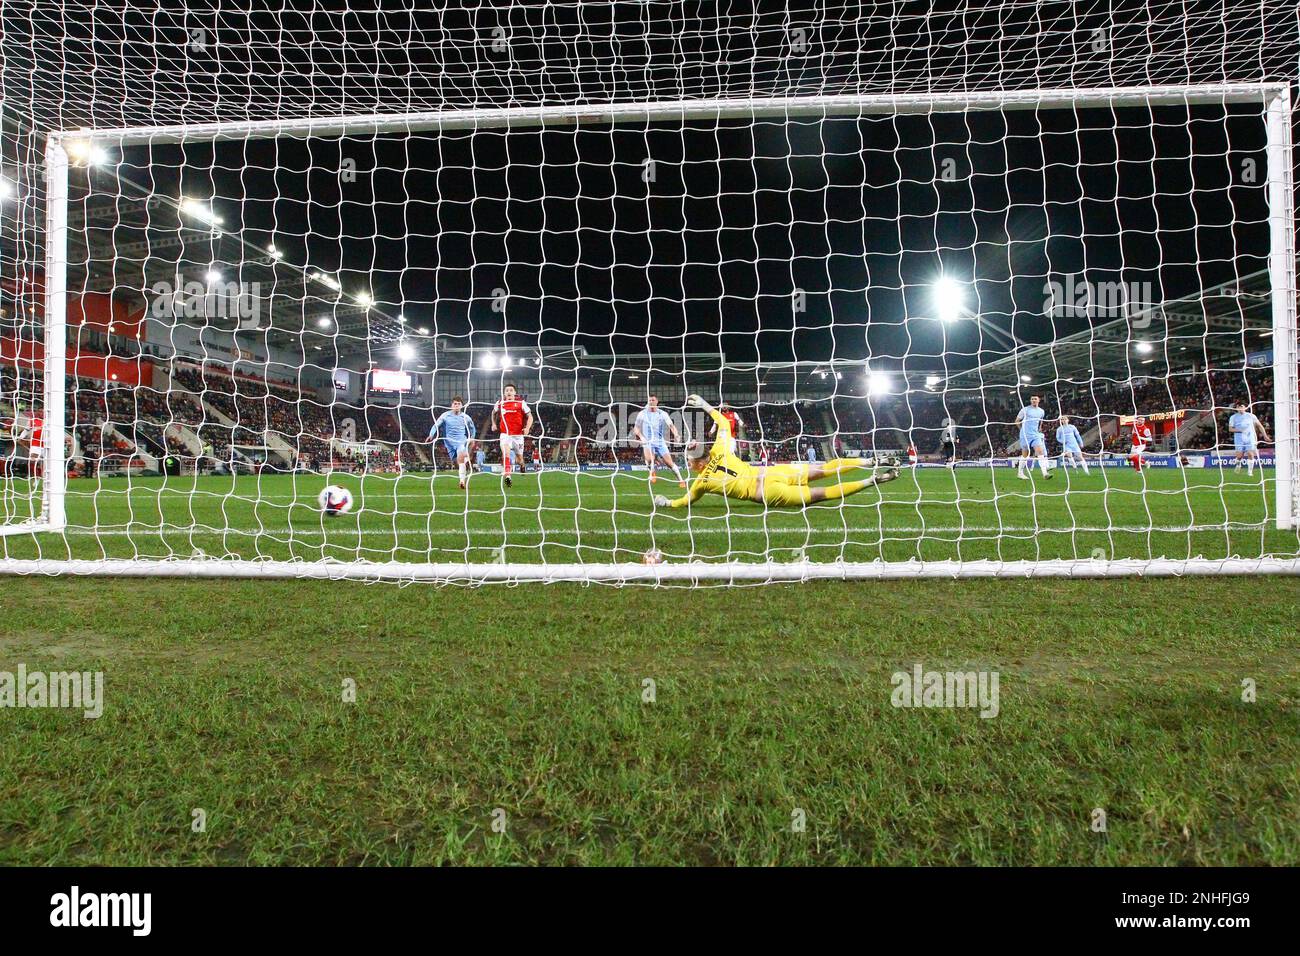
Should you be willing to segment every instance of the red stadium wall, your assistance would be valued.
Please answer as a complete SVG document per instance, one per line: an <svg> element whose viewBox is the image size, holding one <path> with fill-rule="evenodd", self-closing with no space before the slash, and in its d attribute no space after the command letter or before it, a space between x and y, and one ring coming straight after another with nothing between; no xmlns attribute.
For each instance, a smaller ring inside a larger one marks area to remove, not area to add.
<svg viewBox="0 0 1300 956"><path fill-rule="evenodd" d="M68 298L67 325L74 333L83 327L125 338L140 339L145 312L143 308L134 313L124 304L107 293L90 292ZM76 376L123 384L138 385L142 383L142 363L136 359L112 357L79 349L75 333L67 348L68 373ZM0 338L0 364L26 368L44 369L44 343L25 341L10 336ZM36 272L18 283L7 279L3 284L4 289L31 302L32 317L39 320L43 314L43 277ZM143 375L152 386L153 371L151 367L143 370Z"/></svg>
<svg viewBox="0 0 1300 956"><path fill-rule="evenodd" d="M95 292L68 295L66 322L70 328L84 327L104 332L110 332L128 338L140 338L145 311L143 307L133 314L124 302L114 300L110 293ZM44 279L40 271L34 271L16 279L7 277L0 280L0 289L17 300L17 306L29 312L33 320L42 320L44 315Z"/></svg>
<svg viewBox="0 0 1300 956"><path fill-rule="evenodd" d="M137 359L128 359L74 351L74 345L67 356L67 372L76 376L129 385L140 385L142 380L142 370L147 364L148 374L152 379L152 363L143 363ZM0 363L20 368L44 370L44 343L20 341L12 337L0 338Z"/></svg>
<svg viewBox="0 0 1300 956"><path fill-rule="evenodd" d="M110 294L90 292L68 300L67 323L70 328L81 326L99 331L108 332L127 338L141 338L141 324L145 314L144 308L132 314L124 303L113 300Z"/></svg>

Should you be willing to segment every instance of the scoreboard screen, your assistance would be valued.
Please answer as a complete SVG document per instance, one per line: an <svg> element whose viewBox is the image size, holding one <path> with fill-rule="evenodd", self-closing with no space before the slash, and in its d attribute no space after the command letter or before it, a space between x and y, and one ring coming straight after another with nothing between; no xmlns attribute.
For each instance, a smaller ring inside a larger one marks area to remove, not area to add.
<svg viewBox="0 0 1300 956"><path fill-rule="evenodd" d="M405 394L411 392L413 388L413 377L408 373L396 370L372 369L369 374L369 391L378 393Z"/></svg>

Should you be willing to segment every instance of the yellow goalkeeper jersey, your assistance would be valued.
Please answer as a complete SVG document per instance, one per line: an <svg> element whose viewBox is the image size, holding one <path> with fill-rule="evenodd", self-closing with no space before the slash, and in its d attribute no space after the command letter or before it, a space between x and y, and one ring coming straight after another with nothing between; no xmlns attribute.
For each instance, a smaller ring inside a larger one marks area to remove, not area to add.
<svg viewBox="0 0 1300 956"><path fill-rule="evenodd" d="M714 409L710 413L717 426L718 434L709 454L709 460L703 469L696 474L687 494L668 503L671 508L680 508L696 501L706 493L720 494L732 498L762 503L758 490L759 474L756 469L736 456L730 449L730 425L726 418Z"/></svg>

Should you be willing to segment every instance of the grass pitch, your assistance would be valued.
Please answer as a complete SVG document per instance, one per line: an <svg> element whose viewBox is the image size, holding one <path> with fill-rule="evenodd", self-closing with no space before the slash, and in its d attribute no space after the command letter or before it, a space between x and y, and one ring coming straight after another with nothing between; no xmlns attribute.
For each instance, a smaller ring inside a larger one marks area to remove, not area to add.
<svg viewBox="0 0 1300 956"><path fill-rule="evenodd" d="M173 581L28 578L0 582L0 669L103 670L104 716L92 721L71 710L0 709L0 864L427 864L431 863L720 864L1294 864L1300 861L1300 672L1293 579L825 582L738 591L550 586L459 588L296 582ZM1000 711L990 720L969 709L895 709L891 674L923 668L999 671ZM1097 807L1106 812L1106 833L1090 829ZM1246 678L1258 689L1254 703L1242 700ZM356 682L355 703L342 699L347 680ZM194 810L205 812L205 829L194 832Z"/></svg>
<svg viewBox="0 0 1300 956"><path fill-rule="evenodd" d="M548 586L457 588L306 582L65 579L0 577L0 669L103 671L104 716L92 721L71 710L0 708L0 864L425 864L429 863L724 864L1300 864L1300 662L1294 578L829 582L722 590ZM1271 530L1272 479L1211 471L1075 474L1023 483L1007 472L925 470L839 504L781 513L709 498L690 513L652 514L644 478L606 474L520 476L506 493L496 477L475 477L466 496L451 477L339 479L357 493L358 512L327 523L314 506L322 477L84 480L70 486L68 535L0 537L8 557L221 556L407 560L634 560L652 546L676 560L987 558L1112 557L1296 554L1297 535ZM999 715L983 720L974 709L899 709L891 705L894 673L923 669L998 672ZM1095 810L1106 812L1106 832L1093 831Z"/></svg>

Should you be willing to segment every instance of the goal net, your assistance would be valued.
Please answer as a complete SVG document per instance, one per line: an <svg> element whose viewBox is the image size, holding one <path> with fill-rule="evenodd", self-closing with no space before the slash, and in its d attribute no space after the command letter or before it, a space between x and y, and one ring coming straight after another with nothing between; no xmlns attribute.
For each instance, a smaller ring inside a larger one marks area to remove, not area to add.
<svg viewBox="0 0 1300 956"><path fill-rule="evenodd" d="M181 58L154 90L119 75L87 99L36 83L29 123L6 112L0 398L0 570L26 572L345 577L461 582L538 580L730 582L989 574L1294 573L1300 569L1292 61L1272 59L1273 41L1296 27L1285 15L1224 36L1137 37L1114 22L1073 21L1055 40L1006 41L973 13L958 31L968 63L929 36L928 77L915 72L924 19L860 7L771 21L667 22L679 53L644 19L638 40L613 13L581 3L553 14L598 46L548 39L545 9L453 15L405 33L406 60L384 43L395 23L302 20L176 21L137 50L117 53L92 23L58 62L103 76L118 56ZM268 89L216 62L222 56L266 62L305 87ZM897 54L866 69L843 37ZM744 83L727 42L753 43ZM1197 41L1204 46L1180 72L1166 57ZM576 55L548 88L533 71ZM5 61L6 90L37 63ZM436 59L447 89L414 79ZM1028 25L1033 5L1011 4L1006 14ZM404 102L389 89L396 75L413 83Z"/></svg>

